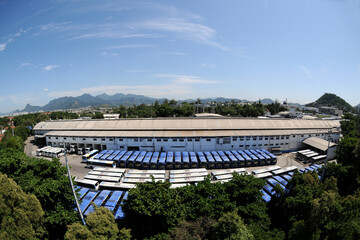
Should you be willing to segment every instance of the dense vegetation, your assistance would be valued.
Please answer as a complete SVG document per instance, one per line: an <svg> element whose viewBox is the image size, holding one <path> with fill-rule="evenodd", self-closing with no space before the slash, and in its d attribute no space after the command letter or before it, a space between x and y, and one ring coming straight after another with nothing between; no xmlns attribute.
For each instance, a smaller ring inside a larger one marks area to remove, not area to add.
<svg viewBox="0 0 360 240"><path fill-rule="evenodd" d="M328 164L324 177L321 182L315 173L300 174L296 172L288 186L288 192L279 187L276 194L269 203L263 202L260 191L266 181L249 176L235 175L231 182L212 184L209 179L198 184L170 190L170 182L155 182L139 185L134 189L130 190L128 199L124 202L123 209L126 217L121 221L115 223L112 213L103 208L99 208L86 218L88 226L83 226L74 209L73 199L65 169L57 159L49 160L27 157L18 146L9 143L10 139L1 145L0 158L0 239L170 239L360 239L360 123L359 117L347 114L347 120L341 123L344 136L338 145L337 154L338 164ZM17 138L22 142L20 127L31 126L46 116L33 115L29 118L21 117L15 119Z"/></svg>
<svg viewBox="0 0 360 240"><path fill-rule="evenodd" d="M348 103L345 100L338 96L334 94L330 93L326 93L323 95L317 100L313 103L308 104L308 106L312 106L317 107L322 106L335 107L339 109L343 110L347 112L355 112L355 109Z"/></svg>

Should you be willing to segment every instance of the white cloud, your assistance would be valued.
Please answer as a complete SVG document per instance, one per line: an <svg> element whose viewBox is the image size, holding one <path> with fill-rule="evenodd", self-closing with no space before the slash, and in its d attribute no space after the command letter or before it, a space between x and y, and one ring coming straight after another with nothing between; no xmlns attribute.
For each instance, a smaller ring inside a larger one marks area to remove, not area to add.
<svg viewBox="0 0 360 240"><path fill-rule="evenodd" d="M43 70L47 71L51 71L52 70L59 67L59 65L48 65L44 67L43 66Z"/></svg>
<svg viewBox="0 0 360 240"><path fill-rule="evenodd" d="M24 62L23 64L22 62L20 66L32 66L32 64L27 62Z"/></svg>
<svg viewBox="0 0 360 240"><path fill-rule="evenodd" d="M311 79L314 78L311 72L307 67L303 66L299 66L299 68L307 77Z"/></svg>
<svg viewBox="0 0 360 240"><path fill-rule="evenodd" d="M148 30L168 32L176 34L177 37L183 38L200 43L216 47L224 51L228 51L228 48L216 42L214 39L216 35L216 31L211 28L201 24L197 23L193 23L181 18L163 18L159 19L155 19L129 25L130 28L137 29Z"/></svg>
<svg viewBox="0 0 360 240"><path fill-rule="evenodd" d="M114 57L118 56L118 53L112 52L102 52L101 56L102 55L103 56Z"/></svg>
<svg viewBox="0 0 360 240"><path fill-rule="evenodd" d="M119 45L107 47L105 48L106 50L119 49L136 48L142 48L153 47L156 45L146 44L126 44L124 45Z"/></svg>
<svg viewBox="0 0 360 240"><path fill-rule="evenodd" d="M221 82L217 81L203 79L197 76L182 75L166 74L157 74L154 76L164 78L168 78L173 82L177 84L186 84L184 85L191 84L212 84L219 83Z"/></svg>
<svg viewBox="0 0 360 240"><path fill-rule="evenodd" d="M176 55L181 56L190 55L188 53L178 52L166 52L165 54L172 55Z"/></svg>
<svg viewBox="0 0 360 240"><path fill-rule="evenodd" d="M46 88L43 89L44 92L48 92L49 90Z"/></svg>
<svg viewBox="0 0 360 240"><path fill-rule="evenodd" d="M7 44L3 43L4 44L0 44L0 52L5 50Z"/></svg>
<svg viewBox="0 0 360 240"><path fill-rule="evenodd" d="M200 64L200 67L207 68L214 68L217 66L215 64L207 63L204 63Z"/></svg>

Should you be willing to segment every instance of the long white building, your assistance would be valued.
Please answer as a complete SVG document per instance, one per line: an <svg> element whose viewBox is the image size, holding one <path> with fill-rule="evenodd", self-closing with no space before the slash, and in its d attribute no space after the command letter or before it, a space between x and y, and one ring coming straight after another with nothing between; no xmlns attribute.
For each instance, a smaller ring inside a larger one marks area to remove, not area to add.
<svg viewBox="0 0 360 240"><path fill-rule="evenodd" d="M46 144L50 146L61 147L65 144L70 144L82 148L133 150L156 151L194 151L256 149L263 148L269 150L276 147L283 151L291 151L301 148L303 140L309 137L319 137L327 140L330 134L333 142L338 142L340 135L340 122L336 120L323 121L319 120L275 119L229 118L159 118L155 119L126 119L104 120L77 120L40 122L34 128L36 139L45 138Z"/></svg>

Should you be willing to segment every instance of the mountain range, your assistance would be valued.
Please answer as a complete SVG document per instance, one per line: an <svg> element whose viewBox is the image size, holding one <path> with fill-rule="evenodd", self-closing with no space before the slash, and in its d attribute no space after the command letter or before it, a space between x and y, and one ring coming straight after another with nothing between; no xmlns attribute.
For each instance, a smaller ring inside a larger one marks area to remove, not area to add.
<svg viewBox="0 0 360 240"><path fill-rule="evenodd" d="M94 107L108 106L109 107L122 105L129 106L143 104L151 104L157 101L161 103L166 99L164 98L154 98L141 95L116 93L118 94L110 95L104 93L96 96L86 94L76 97L63 97L51 100L49 103L43 106L34 106L28 103L23 110L18 110L14 112L26 112L51 111L65 109L73 109L91 106ZM314 102L307 104L307 106L312 106L316 107L323 106L334 106L341 109L354 112L355 108L360 109L360 104L354 108L342 98L330 93L326 93ZM200 99L202 103L211 102L228 102L233 101L240 102L254 102L243 99L218 97L216 98L208 98ZM258 101L264 104L270 104L275 102L273 99L265 98ZM193 102L198 101L195 99L189 99L185 100L180 100L177 102ZM287 103L290 105L296 105L300 108L301 104L295 103Z"/></svg>
<svg viewBox="0 0 360 240"><path fill-rule="evenodd" d="M156 98L148 97L143 95L129 94L125 94L119 93L112 95L108 95L104 93L99 95L95 96L88 94L84 94L80 96L76 97L63 97L51 100L49 103L43 106L34 106L28 103L23 110L18 110L15 112L26 112L47 111L51 111L63 109L73 109L91 106L93 107L108 106L118 106L120 105L129 106L141 104L151 104L157 101L161 103L166 99L164 98ZM202 103L211 102L227 102L232 101L251 102L245 99L229 98L218 97L216 98L208 98L200 99ZM270 104L275 102L272 99L266 98L259 101L264 104ZM189 99L185 100L180 100L177 102L193 102L198 101L195 99Z"/></svg>

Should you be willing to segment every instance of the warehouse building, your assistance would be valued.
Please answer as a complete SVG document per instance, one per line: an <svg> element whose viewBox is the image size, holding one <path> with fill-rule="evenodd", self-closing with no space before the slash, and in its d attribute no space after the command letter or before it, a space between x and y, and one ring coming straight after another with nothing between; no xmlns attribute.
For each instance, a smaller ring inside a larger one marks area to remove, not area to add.
<svg viewBox="0 0 360 240"><path fill-rule="evenodd" d="M269 150L275 148L284 152L300 149L304 140L310 137L316 137L328 140L328 134L336 143L340 138L340 122L336 120L328 120L276 119L236 118L157 118L155 119L76 120L39 122L34 128L35 137L47 145L55 147L61 147L65 145L72 145L78 148L91 148L100 150L109 149L155 151L219 151L263 148Z"/></svg>

